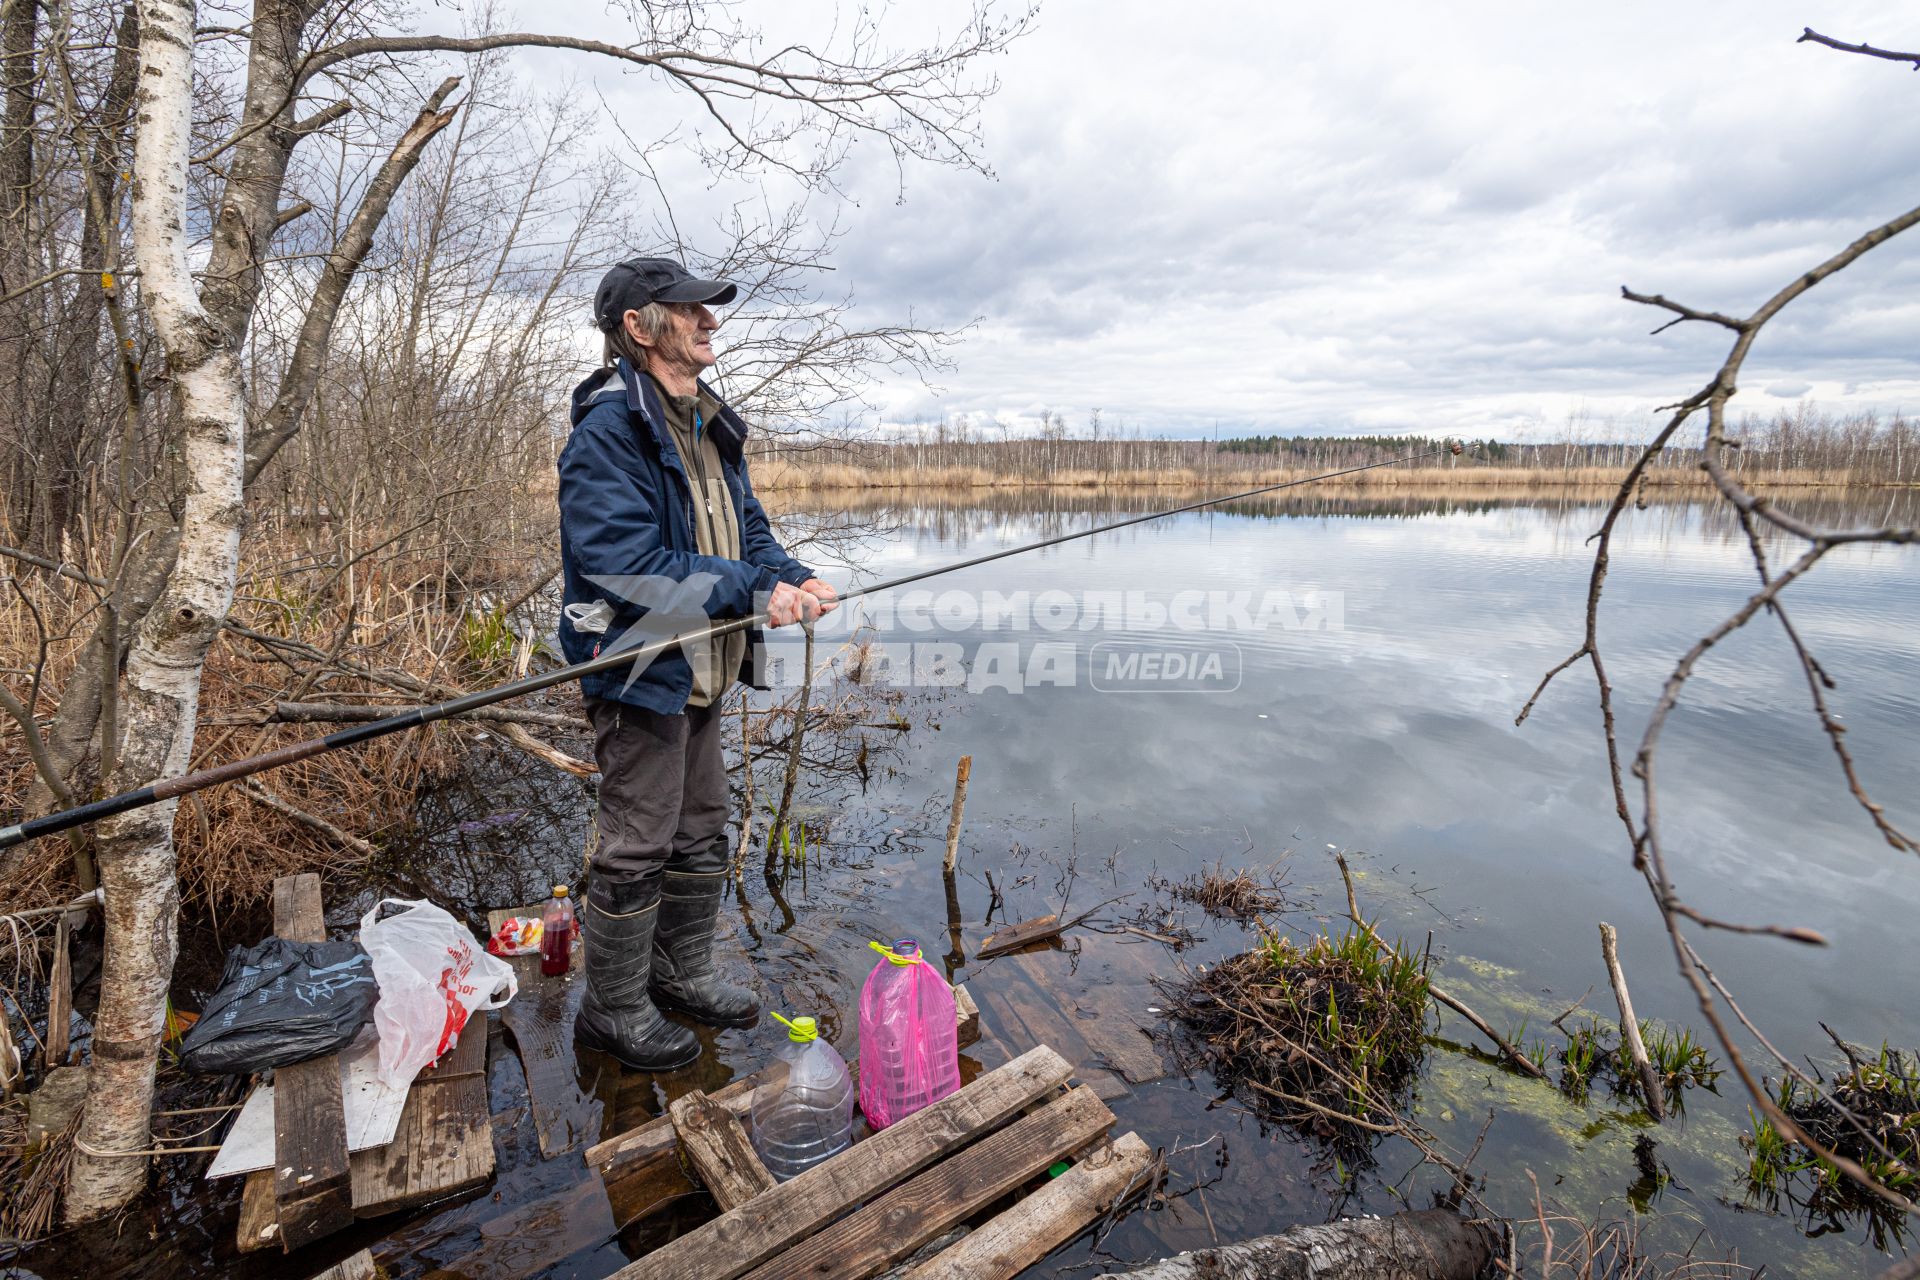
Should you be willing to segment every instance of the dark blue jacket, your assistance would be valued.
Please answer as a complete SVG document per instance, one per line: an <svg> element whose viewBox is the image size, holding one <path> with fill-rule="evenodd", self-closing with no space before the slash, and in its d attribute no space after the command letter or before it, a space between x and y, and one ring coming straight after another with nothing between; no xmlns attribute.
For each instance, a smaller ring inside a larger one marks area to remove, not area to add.
<svg viewBox="0 0 1920 1280"><path fill-rule="evenodd" d="M697 572L717 577L702 607L709 618L723 619L751 615L780 581L797 586L813 576L813 570L790 557L771 532L765 512L751 489L744 459L745 423L726 405L704 429L712 432L739 526L743 562L698 554L692 522L693 491L650 378L639 377L624 358L615 369L599 371L573 392L571 435L558 461L560 525L564 604L608 601L616 612L605 634L580 633L563 614L558 634L568 663L586 661L638 623L650 610L591 578L639 575L681 583ZM629 684L627 668L582 677L583 693L670 714L683 712L692 686L692 669L676 647L652 660ZM749 680L761 634L751 630L740 678Z"/></svg>

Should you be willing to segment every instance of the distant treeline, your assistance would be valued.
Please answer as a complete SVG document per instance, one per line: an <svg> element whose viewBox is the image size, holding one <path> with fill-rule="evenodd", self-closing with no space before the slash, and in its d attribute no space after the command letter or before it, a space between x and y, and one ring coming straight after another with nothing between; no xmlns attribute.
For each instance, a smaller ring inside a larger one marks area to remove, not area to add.
<svg viewBox="0 0 1920 1280"><path fill-rule="evenodd" d="M964 418L917 429L911 439L835 441L800 445L789 439L762 446L755 467L790 483L870 485L1033 483L1204 483L1215 477L1335 471L1417 454L1441 453L1422 464L1422 472L1499 469L1531 473L1548 480L1577 475L1582 483L1598 482L1631 466L1641 444L1573 440L1525 442L1468 439L1463 457L1446 456L1447 439L1420 435L1266 435L1217 440L1143 438L1136 432L1105 430L1096 415L1085 434L1071 434L1059 417L1049 414L1046 431L1022 437L997 424L985 431ZM1732 455L1737 471L1803 483L1920 484L1920 427L1912 420L1869 413L1837 416L1804 406L1771 417L1740 419L1729 435L1741 445ZM1697 470L1696 432L1655 464L1674 481Z"/></svg>

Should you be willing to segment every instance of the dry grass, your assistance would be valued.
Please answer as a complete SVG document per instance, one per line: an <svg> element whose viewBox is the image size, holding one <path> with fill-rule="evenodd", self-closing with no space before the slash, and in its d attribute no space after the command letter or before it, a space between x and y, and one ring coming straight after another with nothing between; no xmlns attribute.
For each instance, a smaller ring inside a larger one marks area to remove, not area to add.
<svg viewBox="0 0 1920 1280"><path fill-rule="evenodd" d="M41 1240L52 1232L74 1152L74 1142L80 1119L78 1111L60 1133L51 1135L31 1157L24 1152L27 1128L24 1102L14 1102L0 1112L0 1237L29 1241Z"/></svg>
<svg viewBox="0 0 1920 1280"><path fill-rule="evenodd" d="M1404 947L1384 952L1367 933L1355 929L1338 938L1323 933L1302 945L1280 935L1268 935L1260 946L1196 973L1168 993L1173 1013L1190 1034L1188 1043L1206 1069L1230 1089L1245 1090L1257 1110L1356 1153L1364 1152L1377 1134L1402 1131L1400 1116L1422 1060L1429 998L1424 962Z"/></svg>
<svg viewBox="0 0 1920 1280"><path fill-rule="evenodd" d="M1220 863L1184 880L1166 885L1169 895L1179 901L1191 902L1215 918L1249 922L1265 914L1284 910L1285 904L1281 881L1271 873L1264 882L1245 869L1229 871Z"/></svg>
<svg viewBox="0 0 1920 1280"><path fill-rule="evenodd" d="M1737 1253L1710 1258L1711 1245L1703 1235L1681 1251L1658 1249L1643 1241L1641 1216L1612 1221L1591 1221L1547 1205L1536 1186L1534 1215L1514 1222L1518 1273L1501 1263L1499 1273L1550 1280L1748 1280L1761 1270L1739 1263Z"/></svg>
<svg viewBox="0 0 1920 1280"><path fill-rule="evenodd" d="M543 548L528 546L520 557L450 571L443 545L406 543L338 568L342 556L318 554L294 532L250 537L230 620L268 640L224 629L208 654L191 768L203 768L317 736L337 725L269 722L275 701L318 701L397 707L430 699L377 676L390 671L423 683L471 688L511 677L530 657L527 645L487 615L458 584L478 578L512 584L528 575ZM458 766L470 728L440 725L380 739L277 769L251 781L198 792L180 803L174 827L182 901L190 909L221 912L263 900L276 876L300 871L343 871L364 863L385 835L407 824L420 786ZM31 669L40 653L37 611L48 635L84 637L91 629L89 592L64 593L29 579L29 595L0 603L0 663L15 670ZM49 839L26 847L0 887L0 903L37 906L60 900L75 889L70 846ZM19 734L0 734L0 811L19 811L35 776ZM79 643L48 647L38 711L43 725L73 670ZM292 818L271 800L319 819L317 825ZM362 530L356 536L363 545L379 545L381 532ZM16 675L8 684L24 700L28 683Z"/></svg>

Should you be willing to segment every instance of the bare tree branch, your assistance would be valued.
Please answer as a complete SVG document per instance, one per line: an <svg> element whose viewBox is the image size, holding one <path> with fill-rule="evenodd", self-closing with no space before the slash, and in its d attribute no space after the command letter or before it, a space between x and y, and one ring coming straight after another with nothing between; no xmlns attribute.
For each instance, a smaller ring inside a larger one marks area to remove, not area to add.
<svg viewBox="0 0 1920 1280"><path fill-rule="evenodd" d="M1795 42L1810 42L1826 46L1837 50L1885 60L1910 63L1916 70L1920 70L1920 53L1909 53L1880 49L1867 44L1850 44L1817 33L1810 28L1804 28L1803 33Z"/></svg>
<svg viewBox="0 0 1920 1280"><path fill-rule="evenodd" d="M278 397L249 445L245 476L249 484L299 428L301 416L319 381L341 304L399 187L419 161L427 144L452 121L459 107L440 108L460 82L460 77L448 77L430 96L409 129L403 134L368 187L348 226L326 260Z"/></svg>

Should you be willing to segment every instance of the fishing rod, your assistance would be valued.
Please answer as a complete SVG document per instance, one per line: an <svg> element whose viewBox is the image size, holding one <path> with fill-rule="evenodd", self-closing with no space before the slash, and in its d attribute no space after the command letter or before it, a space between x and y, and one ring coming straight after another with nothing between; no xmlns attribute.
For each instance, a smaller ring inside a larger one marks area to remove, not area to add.
<svg viewBox="0 0 1920 1280"><path fill-rule="evenodd" d="M0 829L1 849L377 738L440 721L586 676L643 662L695 639L715 639L768 622L765 609L750 615L705 626L429 706L420 707L242 759L158 781L146 786ZM836 598L842 603L1021 554L1163 518L1361 472L1447 454L1459 456L1464 447L1456 440L1436 449L1206 499L988 553L849 590Z"/></svg>

